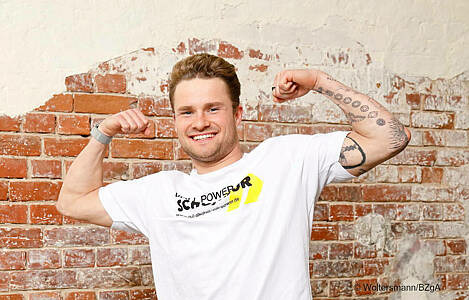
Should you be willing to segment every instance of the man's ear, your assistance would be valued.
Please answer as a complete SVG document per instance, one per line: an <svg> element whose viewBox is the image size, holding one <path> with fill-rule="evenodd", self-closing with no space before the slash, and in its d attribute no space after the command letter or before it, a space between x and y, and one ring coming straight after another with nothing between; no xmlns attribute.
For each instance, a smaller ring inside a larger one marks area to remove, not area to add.
<svg viewBox="0 0 469 300"><path fill-rule="evenodd" d="M234 117L236 122L237 127L241 122L243 113L243 109L241 105L238 105L234 113Z"/></svg>

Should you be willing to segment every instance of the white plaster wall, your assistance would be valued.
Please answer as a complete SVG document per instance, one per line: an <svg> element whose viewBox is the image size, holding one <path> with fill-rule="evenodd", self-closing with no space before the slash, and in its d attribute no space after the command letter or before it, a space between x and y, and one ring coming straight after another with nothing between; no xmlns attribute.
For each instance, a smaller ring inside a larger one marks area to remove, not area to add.
<svg viewBox="0 0 469 300"><path fill-rule="evenodd" d="M64 80L66 76L87 71L96 64L144 47L154 47L164 51L173 48L181 41L194 37L202 39L221 39L237 45L270 45L284 48L314 44L318 48L346 48L360 42L372 58L372 63L378 68L384 68L397 74L435 78L450 78L469 69L469 0L392 0L382 1L368 0L352 1L330 0L291 1L269 0L172 1L154 0L68 0L64 1L46 0L0 0L0 114L15 115L24 113L42 104L54 94L65 91Z"/></svg>

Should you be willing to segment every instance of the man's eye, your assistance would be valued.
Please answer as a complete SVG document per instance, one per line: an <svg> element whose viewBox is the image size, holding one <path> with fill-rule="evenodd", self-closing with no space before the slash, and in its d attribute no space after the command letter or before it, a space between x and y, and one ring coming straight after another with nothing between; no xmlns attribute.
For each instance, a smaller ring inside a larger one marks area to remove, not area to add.
<svg viewBox="0 0 469 300"><path fill-rule="evenodd" d="M182 115L189 115L192 113L189 111L185 111L180 113Z"/></svg>
<svg viewBox="0 0 469 300"><path fill-rule="evenodd" d="M211 109L210 107L210 112L214 112L219 110L220 109L216 107L212 107Z"/></svg>

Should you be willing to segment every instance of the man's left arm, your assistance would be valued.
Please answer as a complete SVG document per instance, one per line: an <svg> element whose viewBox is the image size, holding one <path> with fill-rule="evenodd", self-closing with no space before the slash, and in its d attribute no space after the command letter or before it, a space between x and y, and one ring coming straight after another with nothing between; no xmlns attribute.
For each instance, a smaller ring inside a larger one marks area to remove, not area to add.
<svg viewBox="0 0 469 300"><path fill-rule="evenodd" d="M339 162L351 174L357 176L362 174L399 153L405 148L410 140L410 132L387 110L375 100L344 85L322 71L314 70L285 70L276 75L273 94L275 101L280 102L300 97L312 90L319 92L339 106L345 114L352 126L352 130L345 139L340 153Z"/></svg>

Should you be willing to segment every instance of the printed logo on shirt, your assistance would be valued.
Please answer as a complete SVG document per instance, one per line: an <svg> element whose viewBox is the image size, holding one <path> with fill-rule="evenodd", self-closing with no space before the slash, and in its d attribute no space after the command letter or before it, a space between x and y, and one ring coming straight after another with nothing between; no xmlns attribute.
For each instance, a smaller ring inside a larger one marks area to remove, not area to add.
<svg viewBox="0 0 469 300"><path fill-rule="evenodd" d="M177 192L176 192L175 196L178 206L178 213L175 215L190 218L199 217L205 214L213 212L227 207L226 212L230 212L239 208L243 195L247 190L247 195L244 204L256 202L262 190L263 182L260 178L250 172L249 174L238 183L234 185L229 185L217 191L211 192L195 197L186 197Z"/></svg>

